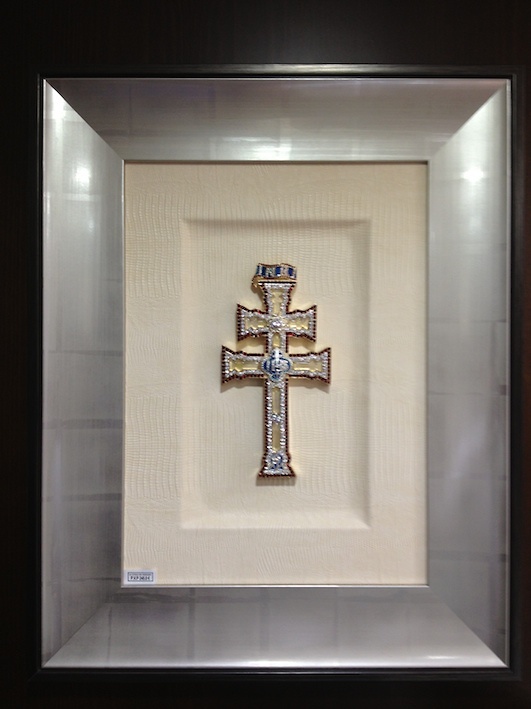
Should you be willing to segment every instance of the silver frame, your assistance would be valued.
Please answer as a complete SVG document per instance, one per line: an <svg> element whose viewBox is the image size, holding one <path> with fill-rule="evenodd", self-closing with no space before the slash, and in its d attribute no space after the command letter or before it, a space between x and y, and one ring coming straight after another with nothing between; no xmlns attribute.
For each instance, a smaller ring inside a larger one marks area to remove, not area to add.
<svg viewBox="0 0 531 709"><path fill-rule="evenodd" d="M202 72L176 77L48 77L42 80L43 210L42 666L45 671L69 668L254 672L374 672L447 670L503 672L509 668L508 547L509 493L508 437L511 81L502 76L423 75L361 71L354 68L276 68L268 70ZM429 584L424 587L308 587L149 589L120 588L122 363L121 249L123 164L125 160L300 160L305 161L426 160L430 169L428 355Z"/></svg>

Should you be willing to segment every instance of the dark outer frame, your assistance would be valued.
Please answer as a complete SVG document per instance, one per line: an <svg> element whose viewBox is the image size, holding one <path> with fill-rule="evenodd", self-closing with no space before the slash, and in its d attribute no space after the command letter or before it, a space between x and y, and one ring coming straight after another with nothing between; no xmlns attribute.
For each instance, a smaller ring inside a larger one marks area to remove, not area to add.
<svg viewBox="0 0 531 709"><path fill-rule="evenodd" d="M240 61L329 61L392 62L437 64L520 65L519 94L531 85L523 70L531 63L528 34L530 7L526 0L514 0L503 5L497 2L404 3L387 9L377 0L364 9L333 1L325 15L313 0L303 9L287 2L280 8L274 3L257 9L238 9L235 2L221 3L217 9L193 9L191 3L179 2L171 10L155 5L143 23L135 7L115 8L115 19L109 17L108 8L76 6L59 1L34 9L31 18L8 9L6 19L6 93L10 98L3 137L6 159L1 177L5 200L2 254L5 313L3 320L5 337L14 347L4 348L4 372L8 372L5 402L8 425L3 460L10 479L10 502L4 505L7 568L20 570L9 582L10 602L5 605L4 645L8 650L4 665L10 676L3 692L12 706L86 707L91 706L136 706L149 700L150 706L195 706L249 706L266 706L275 700L281 707L289 699L312 706L322 706L341 697L378 706L468 706L475 698L483 707L528 707L531 700L530 605L531 577L527 561L531 538L525 514L531 507L531 492L528 469L529 438L524 434L529 424L531 300L523 278L530 275L531 260L528 248L531 218L531 200L524 200L531 183L531 141L524 141L523 118L531 112L520 97L517 120L520 137L513 164L520 176L514 193L520 238L513 263L513 292L518 302L513 316L522 325L513 335L513 372L520 399L512 413L518 425L512 436L521 469L514 540L521 564L514 580L521 663L515 682L492 682L470 677L470 682L439 681L442 677L425 676L425 681L396 684L391 675L386 682L297 682L228 681L161 687L130 687L131 676L123 677L128 683L111 686L86 672L49 686L27 683L34 664L27 649L34 635L24 630L28 609L34 607L35 589L28 590L28 574L33 575L36 559L20 564L27 550L24 528L34 515L25 502L34 467L28 464L31 444L25 422L37 403L26 395L28 344L37 345L33 305L28 316L26 283L34 295L38 287L33 258L28 266L28 234L35 231L29 222L35 218L33 147L27 147L28 125L34 125L34 71L28 88L28 64L61 64L71 71L75 63L89 76L95 71L85 67L106 61L121 71L132 61L164 67L170 63Z"/></svg>

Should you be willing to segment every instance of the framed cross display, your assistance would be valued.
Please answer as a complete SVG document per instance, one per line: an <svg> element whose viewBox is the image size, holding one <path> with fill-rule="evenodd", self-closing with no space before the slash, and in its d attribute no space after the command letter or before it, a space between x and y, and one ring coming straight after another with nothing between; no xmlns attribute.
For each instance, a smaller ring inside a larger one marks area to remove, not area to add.
<svg viewBox="0 0 531 709"><path fill-rule="evenodd" d="M511 579L518 550L510 547L512 517L518 501L518 430L517 293L519 236L516 71L338 66L181 68L164 74L75 75L58 72L39 76L39 268L44 290L36 297L42 329L39 441L42 572L40 675L61 676L84 669L97 673L260 674L379 676L509 677L518 661Z"/></svg>

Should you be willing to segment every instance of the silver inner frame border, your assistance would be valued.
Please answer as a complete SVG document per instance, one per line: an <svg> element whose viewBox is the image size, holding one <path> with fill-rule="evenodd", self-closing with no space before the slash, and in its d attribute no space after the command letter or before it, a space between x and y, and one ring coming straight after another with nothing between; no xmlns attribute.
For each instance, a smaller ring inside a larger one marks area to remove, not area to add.
<svg viewBox="0 0 531 709"><path fill-rule="evenodd" d="M272 669L506 668L508 663L508 341L510 210L510 81L501 78L257 77L220 77L175 79L59 78L43 82L43 301L43 666L47 668L205 668ZM300 160L307 161L426 160L430 168L428 362L429 585L425 587L305 587L162 589L120 589L122 318L121 302L123 165L125 160Z"/></svg>

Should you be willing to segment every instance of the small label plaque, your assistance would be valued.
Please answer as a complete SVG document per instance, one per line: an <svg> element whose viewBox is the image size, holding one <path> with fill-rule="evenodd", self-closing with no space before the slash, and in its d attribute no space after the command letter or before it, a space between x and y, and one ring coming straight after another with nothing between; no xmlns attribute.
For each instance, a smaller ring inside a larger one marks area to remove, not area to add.
<svg viewBox="0 0 531 709"><path fill-rule="evenodd" d="M124 583L137 585L138 584L155 584L155 571L126 571L125 576Z"/></svg>

